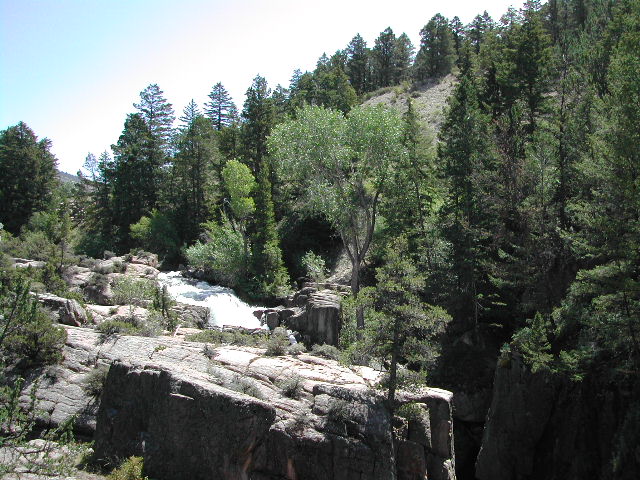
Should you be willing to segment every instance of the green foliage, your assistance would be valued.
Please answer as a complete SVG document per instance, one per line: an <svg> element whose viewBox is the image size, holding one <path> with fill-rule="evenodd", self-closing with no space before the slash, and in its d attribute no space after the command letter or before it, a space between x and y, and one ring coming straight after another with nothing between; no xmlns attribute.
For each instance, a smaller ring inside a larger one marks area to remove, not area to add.
<svg viewBox="0 0 640 480"><path fill-rule="evenodd" d="M339 360L341 354L339 349L333 345L323 344L322 345L314 344L312 347L311 354L324 357L333 360Z"/></svg>
<svg viewBox="0 0 640 480"><path fill-rule="evenodd" d="M237 287L245 280L247 259L245 248L245 240L241 232L234 230L227 222L220 225L211 222L206 225L205 234L207 238L207 243L199 242L183 251L190 266L204 271L214 281L229 287Z"/></svg>
<svg viewBox="0 0 640 480"><path fill-rule="evenodd" d="M329 407L327 412L327 416L331 421L338 422L344 422L350 419L351 415L349 407L349 402L345 400L337 398L333 398L330 400Z"/></svg>
<svg viewBox="0 0 640 480"><path fill-rule="evenodd" d="M386 251L385 262L376 272L377 284L375 288L369 287L363 290L358 300L362 303L367 321L367 326L361 348L370 356L377 359L383 364L389 364L388 397L392 403L395 398L395 391L399 384L398 365L402 362L408 362L412 367L425 371L433 367L439 355L441 335L450 319L449 315L441 308L432 306L421 301L419 294L424 285L424 281L407 255L406 238L400 237L390 244Z"/></svg>
<svg viewBox="0 0 640 480"><path fill-rule="evenodd" d="M323 282L326 278L328 271L325 265L325 261L321 256L316 254L312 251L308 251L301 259L302 266L306 273L314 282L318 283Z"/></svg>
<svg viewBox="0 0 640 480"><path fill-rule="evenodd" d="M113 289L114 301L116 304L146 307L154 302L156 295L156 288L153 282L147 279L125 276L114 281Z"/></svg>
<svg viewBox="0 0 640 480"><path fill-rule="evenodd" d="M297 111L295 119L278 125L270 139L270 149L279 161L279 171L291 181L301 186L304 192L304 204L310 211L322 214L339 233L352 264L352 292L357 296L360 284L360 269L372 241L380 197L385 192L390 174L395 164L406 153L402 141L402 122L397 114L383 108L359 108L352 110L347 118L338 112L318 107L305 107ZM358 327L363 328L363 319L359 317Z"/></svg>
<svg viewBox="0 0 640 480"><path fill-rule="evenodd" d="M98 365L87 374L83 380L82 389L91 397L97 398L101 395L109 369L109 367L105 365Z"/></svg>
<svg viewBox="0 0 640 480"><path fill-rule="evenodd" d="M549 364L553 358L551 354L551 345L549 338L552 333L552 325L549 318L545 318L542 314L536 313L535 317L530 321L528 326L521 329L514 335L513 340L523 355L527 364L531 367L533 374L540 370L545 370L549 368Z"/></svg>
<svg viewBox="0 0 640 480"><path fill-rule="evenodd" d="M142 216L138 222L130 225L130 235L132 239L136 241L137 245L147 250L158 254L162 257L174 257L177 253L179 249L179 241L176 234L175 228L170 218L156 209L153 209L149 215Z"/></svg>
<svg viewBox="0 0 640 480"><path fill-rule="evenodd" d="M279 386L283 395L289 398L298 399L302 393L303 389L303 378L296 374L294 374L279 382Z"/></svg>
<svg viewBox="0 0 640 480"><path fill-rule="evenodd" d="M66 338L66 332L62 327L53 325L50 319L40 308L38 304L29 293L29 284L20 278L16 278L4 272L0 272L0 361L10 364L15 362L24 367L57 363L62 360L62 351Z"/></svg>
<svg viewBox="0 0 640 480"><path fill-rule="evenodd" d="M241 346L250 346L265 347L267 340L266 334L248 333L239 329L235 329L226 331L214 329L210 329L186 336L184 341L210 343L216 345L221 345L225 344Z"/></svg>
<svg viewBox="0 0 640 480"><path fill-rule="evenodd" d="M142 457L138 457L132 456L127 459L117 468L108 475L108 480L149 480L145 475L143 478L144 465L144 461Z"/></svg>
<svg viewBox="0 0 640 480"><path fill-rule="evenodd" d="M425 411L423 407L419 404L414 402L410 402L402 405L396 409L395 414L409 421L418 421L422 420L425 416Z"/></svg>
<svg viewBox="0 0 640 480"><path fill-rule="evenodd" d="M239 374L234 374L230 381L224 383L223 386L232 390L254 397L259 399L263 399L264 397L258 385L257 381L251 378L243 376Z"/></svg>
<svg viewBox="0 0 640 480"><path fill-rule="evenodd" d="M414 65L415 76L417 81L423 82L431 78L438 77L446 75L450 72L455 61L455 51L452 32L448 20L440 14L436 14L423 28L420 32L421 38L421 44Z"/></svg>
<svg viewBox="0 0 640 480"><path fill-rule="evenodd" d="M7 231L16 235L34 212L45 210L48 206L52 196L52 192L57 183L56 165L57 161L50 151L51 143L47 138L39 140L34 133L23 121L0 132L0 220Z"/></svg>
<svg viewBox="0 0 640 480"><path fill-rule="evenodd" d="M275 219L274 207L271 192L271 182L269 178L270 168L268 162L264 161L260 165L260 169L258 177L258 186L256 194L256 214L253 227L255 233L252 237L252 273L255 277L258 287L258 295L264 298L286 296L290 291L288 274L284 265Z"/></svg>
<svg viewBox="0 0 640 480"><path fill-rule="evenodd" d="M247 217L255 212L255 201L250 195L255 189L257 185L250 169L236 159L233 159L228 161L222 171L224 186L229 195L229 203L233 216L240 222L244 221Z"/></svg>
<svg viewBox="0 0 640 480"><path fill-rule="evenodd" d="M290 344L290 343L286 329L278 327L271 332L268 342L267 340L265 355L270 356L278 356L285 355Z"/></svg>
<svg viewBox="0 0 640 480"><path fill-rule="evenodd" d="M136 335L139 331L135 324L129 321L121 320L110 319L103 322L99 324L96 330L100 333L104 340L106 340L112 337L117 334Z"/></svg>

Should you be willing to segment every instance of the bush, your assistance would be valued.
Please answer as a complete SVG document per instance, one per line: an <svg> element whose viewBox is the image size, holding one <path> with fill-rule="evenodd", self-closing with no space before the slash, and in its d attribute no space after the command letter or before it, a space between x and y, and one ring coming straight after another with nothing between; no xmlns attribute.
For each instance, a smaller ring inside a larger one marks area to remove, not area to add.
<svg viewBox="0 0 640 480"><path fill-rule="evenodd" d="M0 339L0 360L10 363L18 363L23 366L43 365L57 363L62 360L62 349L66 340L66 331L61 327L53 324L29 293L29 285L26 281L3 272L0 277L0 331L2 335Z"/></svg>
<svg viewBox="0 0 640 480"><path fill-rule="evenodd" d="M148 480L147 477L143 477L144 462L142 457L131 456L126 460L116 469L110 473L107 480Z"/></svg>
<svg viewBox="0 0 640 480"><path fill-rule="evenodd" d="M97 330L103 337L105 339L117 334L136 335L139 331L137 326L129 322L121 320L117 320L107 320L98 325Z"/></svg>
<svg viewBox="0 0 640 480"><path fill-rule="evenodd" d="M257 382L253 379L236 374L229 383L222 384L225 387L238 392L255 397L262 400L263 396L258 386Z"/></svg>
<svg viewBox="0 0 640 480"><path fill-rule="evenodd" d="M312 346L311 354L314 355L323 357L329 359L338 361L341 356L341 352L334 346L326 344L320 345L316 344Z"/></svg>
<svg viewBox="0 0 640 480"><path fill-rule="evenodd" d="M248 259L245 253L244 241L241 233L236 231L229 225L219 225L208 224L207 235L210 240L206 243L198 242L194 245L186 249L184 253L189 265L197 269L202 269L214 281L226 286L233 287L239 286L244 280Z"/></svg>
<svg viewBox="0 0 640 480"><path fill-rule="evenodd" d="M210 329L186 336L184 340L194 342L211 343L217 345L227 344L241 346L249 346L264 347L267 341L266 334L247 333L241 330L235 330L223 331L215 329Z"/></svg>
<svg viewBox="0 0 640 480"><path fill-rule="evenodd" d="M305 353L307 350L303 343L295 343L297 344L290 345L287 349L287 354L292 355L298 355L302 353Z"/></svg>
<svg viewBox="0 0 640 480"><path fill-rule="evenodd" d="M349 404L347 401L340 399L332 399L327 414L328 418L333 421L340 422L344 422L350 418L349 408Z"/></svg>
<svg viewBox="0 0 640 480"><path fill-rule="evenodd" d="M287 332L284 328L280 327L276 327L271 334L266 347L265 355L270 356L278 356L285 355L290 344Z"/></svg>
<svg viewBox="0 0 640 480"><path fill-rule="evenodd" d="M126 276L117 280L113 287L114 300L117 304L128 305L135 305L145 307L153 303L156 293L156 288L154 283L148 279L136 278Z"/></svg>
<svg viewBox="0 0 640 480"><path fill-rule="evenodd" d="M130 226L131 237L137 241L139 245L146 249L157 253L161 256L167 258L173 258L177 256L179 251L179 240L176 234L176 230L170 219L166 214L162 213L154 209L149 217L145 216L141 217L138 222Z"/></svg>
<svg viewBox="0 0 640 480"><path fill-rule="evenodd" d="M283 395L289 398L295 399L299 398L303 390L303 379L299 375L295 374L280 382L280 385L279 385Z"/></svg>
<svg viewBox="0 0 640 480"><path fill-rule="evenodd" d="M82 389L90 396L95 398L99 397L102 392L109 369L109 367L105 365L99 365L88 373L83 380Z"/></svg>
<svg viewBox="0 0 640 480"><path fill-rule="evenodd" d="M410 402L402 405L396 409L395 414L409 421L414 421L419 420L423 418L425 413L424 408L420 405L414 402Z"/></svg>
<svg viewBox="0 0 640 480"><path fill-rule="evenodd" d="M305 271L307 276L317 283L323 282L326 278L328 272L325 263L324 259L320 256L309 250L301 259L302 266Z"/></svg>

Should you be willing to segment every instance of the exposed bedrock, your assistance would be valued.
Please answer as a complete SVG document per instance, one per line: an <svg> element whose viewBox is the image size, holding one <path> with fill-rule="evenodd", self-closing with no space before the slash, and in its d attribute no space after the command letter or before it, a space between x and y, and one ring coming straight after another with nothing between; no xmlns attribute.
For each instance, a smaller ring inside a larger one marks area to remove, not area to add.
<svg viewBox="0 0 640 480"><path fill-rule="evenodd" d="M75 416L75 429L89 438L94 431L96 456L104 460L139 455L144 457L147 476L158 480L187 478L256 479L406 479L455 479L450 391L430 388L414 393L399 393L399 403L413 402L421 414L408 419L392 418L382 394L373 387L380 373L365 367L345 367L333 361L309 355L266 357L262 349L242 347L208 347L173 337L150 338L127 336L104 338L91 329L66 327L68 334L64 363L41 373L37 393L44 423L55 426ZM95 398L86 391L86 382L96 365L110 366L101 395ZM294 395L286 383L293 378L300 382ZM392 440L392 427L397 441Z"/></svg>

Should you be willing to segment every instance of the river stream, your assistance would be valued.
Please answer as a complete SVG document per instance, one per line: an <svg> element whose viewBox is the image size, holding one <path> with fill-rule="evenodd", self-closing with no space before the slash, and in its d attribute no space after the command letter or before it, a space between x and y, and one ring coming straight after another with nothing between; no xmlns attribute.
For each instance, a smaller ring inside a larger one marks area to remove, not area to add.
<svg viewBox="0 0 640 480"><path fill-rule="evenodd" d="M232 289L210 284L206 282L183 277L179 271L171 271L158 274L158 280L161 285L166 285L169 294L177 301L182 303L207 307L210 309L209 326L239 326L247 328L264 328L253 314L253 311L260 307L251 306L239 299Z"/></svg>

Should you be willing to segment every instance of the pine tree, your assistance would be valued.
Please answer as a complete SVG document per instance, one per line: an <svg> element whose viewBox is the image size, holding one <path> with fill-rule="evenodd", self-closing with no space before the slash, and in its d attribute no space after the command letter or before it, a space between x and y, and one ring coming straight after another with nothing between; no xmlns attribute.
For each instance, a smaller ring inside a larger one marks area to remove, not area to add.
<svg viewBox="0 0 640 480"><path fill-rule="evenodd" d="M479 54L481 47L485 40L487 33L491 31L494 27L493 19L489 16L488 12L485 10L482 15L477 15L473 20L466 28L466 34L476 54Z"/></svg>
<svg viewBox="0 0 640 480"><path fill-rule="evenodd" d="M51 143L47 138L39 140L34 133L23 121L0 132L0 221L6 230L12 233L17 234L22 226L27 222L32 213L44 209L48 206L53 190L58 183L56 166L57 160L50 151Z"/></svg>
<svg viewBox="0 0 640 480"><path fill-rule="evenodd" d="M252 257L253 273L259 284L261 292L267 296L280 296L288 290L289 279L284 264L275 220L274 207L271 194L270 169L266 160L262 160L258 174L255 199L256 213L254 221L254 231L252 249Z"/></svg>
<svg viewBox="0 0 640 480"><path fill-rule="evenodd" d="M358 95L361 95L369 90L370 79L369 78L369 50L366 43L358 33L351 41L347 47L347 59L346 70L351 84Z"/></svg>
<svg viewBox="0 0 640 480"><path fill-rule="evenodd" d="M220 182L221 169L219 156L215 139L215 131L209 120L188 107L184 119L193 113L197 114L182 129L176 140L177 150L173 164L172 173L174 188L171 203L180 244L185 243L189 244L196 240L200 231L200 225L208 219L210 210L215 203Z"/></svg>
<svg viewBox="0 0 640 480"><path fill-rule="evenodd" d="M447 19L440 14L436 14L420 31L421 39L421 45L414 65L416 80L420 82L424 82L429 79L446 75L450 72L455 60L455 52L452 33Z"/></svg>
<svg viewBox="0 0 640 480"><path fill-rule="evenodd" d="M183 115L178 120L183 123L180 127L181 132L188 128L192 125L196 118L202 115L200 111L198 106L193 99L192 99L183 110Z"/></svg>
<svg viewBox="0 0 640 480"><path fill-rule="evenodd" d="M392 61L393 65L393 70L392 83L399 84L410 79L411 73L411 66L413 61L414 51L414 47L406 33L402 33L396 40Z"/></svg>
<svg viewBox="0 0 640 480"><path fill-rule="evenodd" d="M441 129L438 155L443 164L443 170L448 186L448 192L441 211L443 235L452 245L450 262L455 283L451 310L456 321L467 327L477 325L480 314L482 293L487 294L486 274L483 270L483 258L489 254L487 232L495 229L488 225L495 220L489 201L488 189L493 185L490 176L494 167L494 148L491 144L488 119L481 112L478 101L476 88L470 72L466 72L461 78L450 100L446 119Z"/></svg>
<svg viewBox="0 0 640 480"><path fill-rule="evenodd" d="M144 90L140 92L141 102L133 105L140 113L147 125L155 142L157 142L160 149L166 153L169 149L173 133L173 125L175 118L172 106L163 96L163 91L159 88L157 84L151 84Z"/></svg>
<svg viewBox="0 0 640 480"><path fill-rule="evenodd" d="M114 158L112 175L112 192L113 218L116 229L117 244L121 248L126 250L130 247L129 226L137 221L144 215L149 215L157 204L160 183L161 165L160 161L165 156L159 151L157 143L148 125L140 114L129 114L126 120L123 131L117 144L113 145Z"/></svg>
<svg viewBox="0 0 640 480"><path fill-rule="evenodd" d="M390 86L392 84L394 76L394 60L396 44L396 38L392 28L388 27L376 38L372 52L373 65L375 88Z"/></svg>
<svg viewBox="0 0 640 480"><path fill-rule="evenodd" d="M222 84L219 82L213 86L212 90L208 96L210 101L205 104L205 114L211 121L214 127L219 131L226 127L230 127L236 122L237 116L237 109L231 97Z"/></svg>
<svg viewBox="0 0 640 480"><path fill-rule="evenodd" d="M275 113L272 100L270 99L271 91L268 87L267 80L259 75L255 77L251 86L246 93L246 98L242 114L244 121L241 134L243 151L243 155L246 161L252 169L252 173L256 174L260 166L267 155L267 148L266 139L270 133L274 122Z"/></svg>

